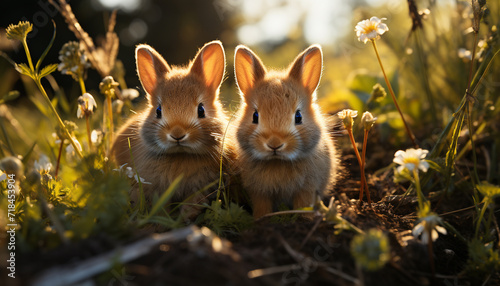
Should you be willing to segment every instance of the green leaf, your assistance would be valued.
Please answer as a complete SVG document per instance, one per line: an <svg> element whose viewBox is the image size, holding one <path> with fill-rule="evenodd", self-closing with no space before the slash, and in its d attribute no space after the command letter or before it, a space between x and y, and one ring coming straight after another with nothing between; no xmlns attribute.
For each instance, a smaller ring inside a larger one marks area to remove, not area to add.
<svg viewBox="0 0 500 286"><path fill-rule="evenodd" d="M56 70L58 66L57 64L51 64L49 65L44 67L40 72L38 76L39 78L40 79L50 74Z"/></svg>
<svg viewBox="0 0 500 286"><path fill-rule="evenodd" d="M431 169L435 170L440 173L442 174L444 173L444 169L437 163L431 160L424 160L429 163Z"/></svg>
<svg viewBox="0 0 500 286"><path fill-rule="evenodd" d="M34 78L31 70L26 64L22 63L23 64L16 64L16 70L20 73L28 76L32 78Z"/></svg>
<svg viewBox="0 0 500 286"><path fill-rule="evenodd" d="M53 19L52 21L54 28L54 30L52 38L47 47L39 59L34 70L38 72L40 66L42 62L51 48L54 42L56 35L56 25ZM44 73L43 72L43 69L42 71L40 74ZM46 66L44 69L47 68ZM43 76L39 77L42 78Z"/></svg>
<svg viewBox="0 0 500 286"><path fill-rule="evenodd" d="M0 104L7 103L5 102L11 101L18 98L20 95L19 91L15 90L11 91L4 96L2 97L4 98L0 99Z"/></svg>

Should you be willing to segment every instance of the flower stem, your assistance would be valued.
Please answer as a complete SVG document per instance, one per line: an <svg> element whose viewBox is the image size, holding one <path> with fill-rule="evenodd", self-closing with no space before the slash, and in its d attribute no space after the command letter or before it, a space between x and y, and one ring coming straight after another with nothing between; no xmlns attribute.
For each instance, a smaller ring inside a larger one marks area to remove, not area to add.
<svg viewBox="0 0 500 286"><path fill-rule="evenodd" d="M72 136L71 136L64 123L57 112L57 111L50 100L45 90L40 81L40 79L36 79L35 82L37 86L46 100L50 108L54 114L59 124L65 135L69 141L72 145L75 151L80 158L83 158L83 155L77 146ZM61 138L62 141L65 138Z"/></svg>
<svg viewBox="0 0 500 286"><path fill-rule="evenodd" d="M32 61L29 49L27 45L26 39L25 37L22 41L23 46L25 50L25 51L28 61L31 70L34 74L35 70Z"/></svg>
<svg viewBox="0 0 500 286"><path fill-rule="evenodd" d="M435 275L435 266L433 256L433 243L432 236L433 235L429 234L430 238L428 242L428 252L429 260L432 276L433 278Z"/></svg>
<svg viewBox="0 0 500 286"><path fill-rule="evenodd" d="M365 186L364 177L364 173L362 161L353 136L352 129L353 128L347 128L348 133L349 137L357 158L360 168L361 175L360 190L360 197L359 201L360 205L362 203L364 187Z"/></svg>
<svg viewBox="0 0 500 286"><path fill-rule="evenodd" d="M366 182L365 173L366 155L366 151L367 141L369 130L365 129L364 134L363 145L362 150L362 154L361 161L362 159L361 176L364 178L366 191L367 199L367 200L371 207L371 203L370 192Z"/></svg>
<svg viewBox="0 0 500 286"><path fill-rule="evenodd" d="M417 194L418 200L419 208L421 211L424 207L424 201L425 199L421 189L420 181L419 176L419 172L417 168L416 167L413 171L413 175L415 180L415 185L417 190Z"/></svg>
<svg viewBox="0 0 500 286"><path fill-rule="evenodd" d="M37 72L34 68L29 50L25 37L22 41L23 47L24 47L29 64L32 74L32 78L40 91L47 102L50 108L54 114L61 128L74 148L79 157L83 159L83 155L77 147L76 143L75 143L73 138L70 134L66 127L49 98L41 82ZM62 137L61 140L65 140Z"/></svg>
<svg viewBox="0 0 500 286"><path fill-rule="evenodd" d="M80 74L79 78L79 82L82 94L82 95L86 93L86 89L84 81L82 76Z"/></svg>
<svg viewBox="0 0 500 286"><path fill-rule="evenodd" d="M484 202L484 203L477 221L475 232L475 236L473 236L477 239L479 234L479 230L481 225L481 221L482 221L486 210L489 206L490 202L490 200L488 197Z"/></svg>
<svg viewBox="0 0 500 286"><path fill-rule="evenodd" d="M377 58L383 74L386 84L387 85L393 101L398 111L403 122L408 135L410 138L414 147L415 148L419 148L414 135L411 131L408 125L405 120L404 116L397 102L396 97L393 90L391 85L385 72L385 70L381 61L376 44L374 40L370 41L372 42Z"/></svg>
<svg viewBox="0 0 500 286"><path fill-rule="evenodd" d="M108 113L109 134L108 141L108 152L110 152L112 141L113 143L113 127L114 129L113 122L112 105L111 96L110 95L106 96L106 97Z"/></svg>
<svg viewBox="0 0 500 286"><path fill-rule="evenodd" d="M86 113L85 117L86 119L86 125L88 141L89 147L89 151L92 150L92 146L91 135L90 128L89 117Z"/></svg>

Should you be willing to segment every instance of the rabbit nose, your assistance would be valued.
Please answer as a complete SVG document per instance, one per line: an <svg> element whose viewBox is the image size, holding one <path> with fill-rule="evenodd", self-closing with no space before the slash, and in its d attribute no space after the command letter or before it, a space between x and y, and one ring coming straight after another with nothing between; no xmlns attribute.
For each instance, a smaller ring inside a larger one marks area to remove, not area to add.
<svg viewBox="0 0 500 286"><path fill-rule="evenodd" d="M171 134L170 133L170 137L175 140L178 141L180 141L186 137L186 136L185 134L180 136L175 136Z"/></svg>
<svg viewBox="0 0 500 286"><path fill-rule="evenodd" d="M267 145L268 147L274 151L277 151L284 146L284 144L278 145L280 146L275 146L268 144Z"/></svg>
<svg viewBox="0 0 500 286"><path fill-rule="evenodd" d="M283 147L284 145L283 141L279 138L275 136L273 136L267 140L266 145L269 148L274 151L277 151Z"/></svg>

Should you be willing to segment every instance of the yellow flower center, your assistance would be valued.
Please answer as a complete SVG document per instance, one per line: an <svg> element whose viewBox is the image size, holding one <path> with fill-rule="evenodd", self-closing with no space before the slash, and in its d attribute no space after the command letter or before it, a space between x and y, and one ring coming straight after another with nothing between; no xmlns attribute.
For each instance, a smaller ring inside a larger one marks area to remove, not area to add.
<svg viewBox="0 0 500 286"><path fill-rule="evenodd" d="M375 31L376 33L378 25L379 24L372 22L370 22L370 25L363 27L363 32L366 34L368 34Z"/></svg>
<svg viewBox="0 0 500 286"><path fill-rule="evenodd" d="M417 168L419 165L420 161L419 159L414 157L409 157L411 158L406 158L403 160L405 164L412 164Z"/></svg>

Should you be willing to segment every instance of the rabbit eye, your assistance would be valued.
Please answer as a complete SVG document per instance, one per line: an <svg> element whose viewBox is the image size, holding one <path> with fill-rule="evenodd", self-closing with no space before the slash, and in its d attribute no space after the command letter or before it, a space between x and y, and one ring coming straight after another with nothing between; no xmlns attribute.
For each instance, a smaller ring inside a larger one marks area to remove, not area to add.
<svg viewBox="0 0 500 286"><path fill-rule="evenodd" d="M198 106L198 118L205 118L205 111L204 106L201 102Z"/></svg>
<svg viewBox="0 0 500 286"><path fill-rule="evenodd" d="M156 116L159 120L162 116L162 114L161 105L159 105L156 110Z"/></svg>
<svg viewBox="0 0 500 286"><path fill-rule="evenodd" d="M302 116L300 110L297 110L295 116L295 124L301 124L302 122Z"/></svg>
<svg viewBox="0 0 500 286"><path fill-rule="evenodd" d="M253 114L253 119L252 123L254 124L258 124L259 115L257 111L256 110Z"/></svg>

